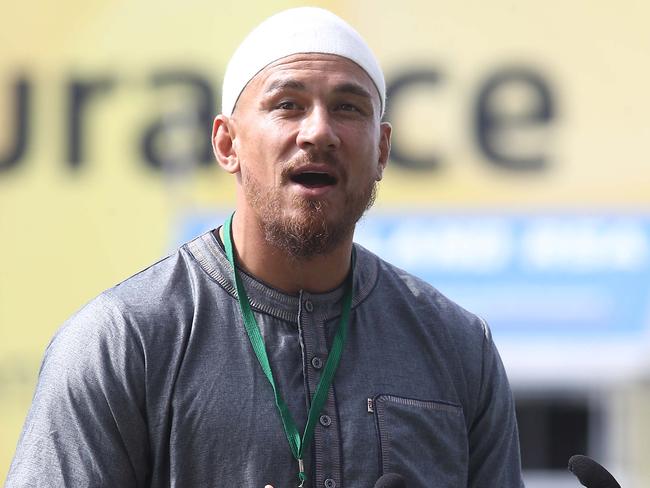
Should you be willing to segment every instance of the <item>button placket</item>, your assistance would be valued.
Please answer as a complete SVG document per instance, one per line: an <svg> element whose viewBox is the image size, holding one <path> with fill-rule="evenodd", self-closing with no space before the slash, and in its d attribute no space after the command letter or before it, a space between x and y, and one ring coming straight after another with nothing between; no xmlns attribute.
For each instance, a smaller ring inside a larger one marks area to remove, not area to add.
<svg viewBox="0 0 650 488"><path fill-rule="evenodd" d="M303 337L304 349L303 353L305 384L308 396L312 399L328 357L328 336L333 336L334 332L332 327L336 328L339 324L339 318L330 319L327 324L324 320L332 308L328 305L322 305L318 302L314 302L307 293L301 291L300 302L300 320ZM336 412L336 401L330 390L325 404L318 417L318 421L310 448L315 461L309 476L314 486L329 486L333 488L341 488L340 432L335 423L338 419Z"/></svg>
<svg viewBox="0 0 650 488"><path fill-rule="evenodd" d="M319 422L314 435L314 448L321 456L316 463L318 467L318 476L314 478L317 485L335 488L341 486L340 481L341 473L340 450L341 441L340 432L335 423L337 419L336 408L336 400L331 389L319 418ZM333 335L332 327L338 327L340 319L336 318L327 323L321 320L317 321L319 326L316 328L317 340L320 346L318 350L318 357L321 361L321 368L324 368L329 352L327 347L328 341L326 336Z"/></svg>
<svg viewBox="0 0 650 488"><path fill-rule="evenodd" d="M323 325L317 321L317 313L313 313L315 308L312 301L301 294L301 319L300 319L303 336L305 369L304 368L305 378L306 393L308 397L313 399L317 385L320 379L320 373L324 363L322 359L323 351L324 344L321 340L322 334L318 331ZM311 445L309 448L312 452L316 462L312 465L311 473L307 473L312 481L314 487L321 486L325 478L332 475L327 472L323 472L321 460L327 455L315 440L318 436L317 431L323 427L317 425Z"/></svg>

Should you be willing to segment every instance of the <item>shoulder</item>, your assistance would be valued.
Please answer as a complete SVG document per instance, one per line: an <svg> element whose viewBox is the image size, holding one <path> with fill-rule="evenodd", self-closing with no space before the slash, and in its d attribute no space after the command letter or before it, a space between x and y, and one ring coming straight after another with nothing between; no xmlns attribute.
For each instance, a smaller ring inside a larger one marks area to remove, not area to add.
<svg viewBox="0 0 650 488"><path fill-rule="evenodd" d="M355 244L356 251L360 261L366 266L374 266L377 270L376 282L371 296L375 304L383 308L407 312L431 324L437 330L443 329L457 339L462 341L473 340L479 348L485 340L490 338L489 328L483 319L467 310L449 298L432 285L417 276L386 261L360 245Z"/></svg>
<svg viewBox="0 0 650 488"><path fill-rule="evenodd" d="M133 366L143 362L143 350L141 342L126 318L122 305L107 292L103 292L85 305L63 323L52 338L45 352L40 374L41 380L48 377L48 384L67 383L85 383L98 372L107 370L124 371L128 369L127 364Z"/></svg>
<svg viewBox="0 0 650 488"><path fill-rule="evenodd" d="M101 301L111 303L116 307L127 308L135 312L141 311L150 313L165 307L180 297L192 295L194 278L200 270L188 248L184 245L160 260L133 275L107 290L100 295Z"/></svg>
<svg viewBox="0 0 650 488"><path fill-rule="evenodd" d="M202 273L185 245L174 252L96 296L75 313L59 328L48 347L47 354L52 355L56 350L69 351L93 348L99 351L125 354L124 348L130 349L132 353L143 349L148 341L166 329L175 334L183 316L192 316L194 305L194 297Z"/></svg>
<svg viewBox="0 0 650 488"><path fill-rule="evenodd" d="M429 372L430 377L436 377L441 385L452 385L453 394L446 396L452 401L463 405L466 420L470 426L479 408L479 397L484 390L485 375L497 357L487 324L481 318L460 306L424 280L380 258L369 251L357 246L359 261L376 266L377 273L376 283L372 292L361 306L364 310L360 314L363 321L370 324L370 331L380 337L376 347L402 358L407 350L412 364L421 365L420 370Z"/></svg>

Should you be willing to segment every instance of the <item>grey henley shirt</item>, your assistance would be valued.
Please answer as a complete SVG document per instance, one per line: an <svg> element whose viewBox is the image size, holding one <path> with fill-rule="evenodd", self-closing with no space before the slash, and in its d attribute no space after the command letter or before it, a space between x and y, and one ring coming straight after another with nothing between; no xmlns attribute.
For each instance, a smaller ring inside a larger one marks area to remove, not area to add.
<svg viewBox="0 0 650 488"><path fill-rule="evenodd" d="M268 483L277 488L296 486L297 464L290 452L268 381L262 372L243 328L228 260L213 233L205 233L157 263L98 296L64 324L46 350L34 399L6 483L6 487L231 487L262 488ZM355 245L354 297L348 339L311 446L306 451L307 486L314 488L371 488L382 473L397 472L408 478L410 488L501 488L522 487L517 430L512 396L504 370L486 324L423 282ZM300 431L304 427L309 400L314 394L340 315L343 288L321 294L286 295L241 272L264 339L275 378Z"/></svg>

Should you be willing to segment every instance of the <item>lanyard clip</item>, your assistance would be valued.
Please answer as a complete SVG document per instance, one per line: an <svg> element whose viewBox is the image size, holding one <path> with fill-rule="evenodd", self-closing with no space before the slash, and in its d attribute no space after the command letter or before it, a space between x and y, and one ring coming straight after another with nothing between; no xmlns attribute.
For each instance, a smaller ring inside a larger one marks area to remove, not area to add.
<svg viewBox="0 0 650 488"><path fill-rule="evenodd" d="M298 488L302 488L306 479L306 476L304 470L304 464L302 459L298 459L298 465L299 469L298 478L300 481Z"/></svg>

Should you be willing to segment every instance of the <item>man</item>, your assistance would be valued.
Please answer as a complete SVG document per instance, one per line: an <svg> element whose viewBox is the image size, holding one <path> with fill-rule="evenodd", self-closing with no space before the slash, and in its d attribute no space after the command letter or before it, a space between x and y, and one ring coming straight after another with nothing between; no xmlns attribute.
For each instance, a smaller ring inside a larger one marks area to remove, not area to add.
<svg viewBox="0 0 650 488"><path fill-rule="evenodd" d="M252 32L232 57L224 78L222 112L215 120L212 139L216 159L223 169L237 177L236 211L219 230L198 237L168 257L100 295L65 324L47 349L33 403L6 486L206 487L371 487L383 473L400 473L411 487L520 487L521 481L516 422L507 378L486 325L423 282L385 262L352 242L355 224L371 203L389 157L391 126L381 120L385 105L385 83L378 63L361 37L337 16L320 9L300 7L273 16Z"/></svg>

